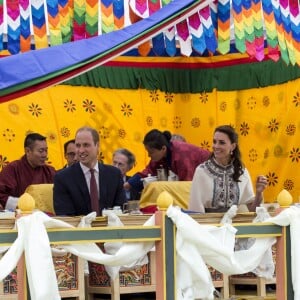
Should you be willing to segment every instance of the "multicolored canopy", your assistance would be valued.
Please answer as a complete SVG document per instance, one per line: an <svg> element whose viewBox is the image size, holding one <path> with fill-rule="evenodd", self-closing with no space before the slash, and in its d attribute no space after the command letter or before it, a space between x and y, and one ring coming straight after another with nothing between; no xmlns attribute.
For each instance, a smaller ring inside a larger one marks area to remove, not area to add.
<svg viewBox="0 0 300 300"><path fill-rule="evenodd" d="M86 0L31 0L0 0L0 49L7 57L0 59L0 90L1 102L32 92L37 89L56 84L102 64L134 47L138 47L140 55L147 56L151 48L157 56L174 56L179 46L182 56L201 55L213 55L226 54L233 50L243 53L260 61L267 59L277 61L280 57L287 64L300 65L299 22L300 18L298 1L288 0L214 0L175 0L171 2L167 0L132 0L128 2L120 0Z"/></svg>

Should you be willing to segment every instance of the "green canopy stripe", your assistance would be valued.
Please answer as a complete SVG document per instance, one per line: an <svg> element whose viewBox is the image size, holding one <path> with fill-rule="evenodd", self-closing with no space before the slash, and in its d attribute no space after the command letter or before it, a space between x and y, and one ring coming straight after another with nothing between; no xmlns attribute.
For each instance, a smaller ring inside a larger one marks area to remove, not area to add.
<svg viewBox="0 0 300 300"><path fill-rule="evenodd" d="M182 63L178 69L173 63L169 68L167 63L164 67L155 67L155 63L151 63L151 67L129 67L130 63L125 66L101 66L87 72L63 83L67 85L97 87L116 89L135 89L142 88L150 90L159 90L167 92L180 93L197 93L205 91L208 92L214 89L221 91L230 91L270 86L280 84L300 78L300 69L298 66L286 65L282 60L275 62L268 60L267 61L228 66L220 68L191 68L190 64L186 63L184 68Z"/></svg>

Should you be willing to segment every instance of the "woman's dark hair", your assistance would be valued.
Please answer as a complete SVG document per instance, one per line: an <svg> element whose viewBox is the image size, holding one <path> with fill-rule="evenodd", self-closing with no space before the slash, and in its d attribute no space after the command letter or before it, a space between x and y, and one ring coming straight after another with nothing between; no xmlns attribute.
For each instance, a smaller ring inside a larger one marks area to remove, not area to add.
<svg viewBox="0 0 300 300"><path fill-rule="evenodd" d="M235 149L233 150L231 155L232 157L232 161L234 169L234 172L232 176L234 180L234 181L239 182L239 178L244 172L244 166L241 159L241 153L239 148L238 139L238 135L235 130L231 125L223 125L218 127L217 127L214 132L221 132L227 135L232 143L235 143L236 145Z"/></svg>
<svg viewBox="0 0 300 300"><path fill-rule="evenodd" d="M145 135L143 142L144 145L150 148L161 150L163 146L166 146L168 148L170 148L171 133L168 131L166 131L162 132L156 129L154 129L150 131Z"/></svg>

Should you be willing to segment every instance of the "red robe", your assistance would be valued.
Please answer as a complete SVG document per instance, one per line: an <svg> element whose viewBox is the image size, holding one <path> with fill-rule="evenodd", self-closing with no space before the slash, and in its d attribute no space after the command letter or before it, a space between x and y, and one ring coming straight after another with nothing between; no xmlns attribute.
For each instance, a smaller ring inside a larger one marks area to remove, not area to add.
<svg viewBox="0 0 300 300"><path fill-rule="evenodd" d="M147 177L148 174L155 176L157 175L157 169L162 167L165 169L171 170L173 172L178 176L179 181L191 181L193 178L194 172L197 166L207 160L210 156L210 152L195 145L183 142L177 141L172 141L170 149L168 149L167 157L162 159L161 161L150 161L143 171L137 173L128 180L128 182L131 186L133 188L140 192L143 188L141 178Z"/></svg>
<svg viewBox="0 0 300 300"><path fill-rule="evenodd" d="M25 191L28 186L32 184L53 183L53 179L55 174L55 169L51 166L45 165L34 168L29 164L25 155L19 160L13 161L3 168L0 174L0 202L3 207L5 207L7 200L9 196L20 197Z"/></svg>
<svg viewBox="0 0 300 300"><path fill-rule="evenodd" d="M151 160L144 170L138 173L142 176L140 177L145 177L149 174L157 176L157 169L161 168L161 166L166 169L173 171L178 177L179 181L192 181L193 177L196 167L208 159L210 155L209 151L199 147L195 145L184 142L176 141L171 142L171 149L166 158L164 158L160 161L155 162Z"/></svg>

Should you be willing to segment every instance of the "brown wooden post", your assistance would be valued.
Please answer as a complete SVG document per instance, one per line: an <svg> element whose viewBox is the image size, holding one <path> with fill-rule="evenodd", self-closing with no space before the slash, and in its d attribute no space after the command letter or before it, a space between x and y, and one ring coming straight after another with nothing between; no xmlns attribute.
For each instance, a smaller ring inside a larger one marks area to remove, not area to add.
<svg viewBox="0 0 300 300"><path fill-rule="evenodd" d="M27 277L26 273L25 256L23 253L17 265L17 272L18 290L18 300L25 300L30 299Z"/></svg>

